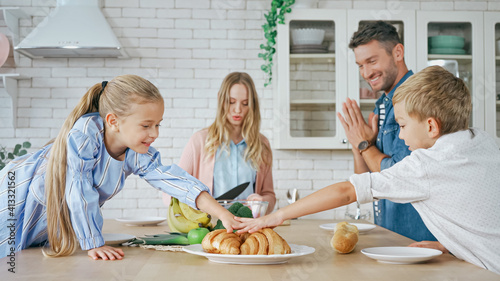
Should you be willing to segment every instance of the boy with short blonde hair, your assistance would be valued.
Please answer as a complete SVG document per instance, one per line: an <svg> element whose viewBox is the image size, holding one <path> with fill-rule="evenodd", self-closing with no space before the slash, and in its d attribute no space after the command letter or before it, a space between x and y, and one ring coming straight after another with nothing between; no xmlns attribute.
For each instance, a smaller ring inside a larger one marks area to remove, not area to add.
<svg viewBox="0 0 500 281"><path fill-rule="evenodd" d="M483 131L467 127L471 108L471 99L469 91L463 82L441 67L431 66L414 75L398 88L393 98L395 116L401 128L399 137L404 140L413 152L395 165L378 173L353 174L349 181L330 185L304 198L269 215L256 219L238 218L245 227L238 232L253 232L264 227L277 226L285 220L342 206L353 202L366 203L383 198L400 203L411 203L419 213L427 227L443 246L458 258L500 274L500 222L496 215L500 210L500 151L493 138Z"/></svg>
<svg viewBox="0 0 500 281"><path fill-rule="evenodd" d="M418 76L412 78L401 85L396 91L393 97L393 104L403 102L408 115L422 121L426 118L432 117L440 121L440 131L442 135L468 129L468 124L470 115L472 108L470 93L464 82L441 67L437 66L431 66L420 72Z"/></svg>

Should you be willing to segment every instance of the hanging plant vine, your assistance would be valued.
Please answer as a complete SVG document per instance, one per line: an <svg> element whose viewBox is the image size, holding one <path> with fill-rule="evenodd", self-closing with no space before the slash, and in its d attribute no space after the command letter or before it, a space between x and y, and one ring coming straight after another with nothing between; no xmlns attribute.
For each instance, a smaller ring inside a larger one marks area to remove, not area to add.
<svg viewBox="0 0 500 281"><path fill-rule="evenodd" d="M266 87L271 84L272 79L273 57L276 51L275 47L276 43L277 29L277 24L284 24L285 16L286 13L290 13L292 11L290 6L294 4L296 0L273 0L271 4L271 9L268 13L264 15L266 19L266 23L262 27L264 32L266 43L260 45L260 49L264 49L264 52L257 55L266 62L260 67L266 75L266 81L264 85Z"/></svg>

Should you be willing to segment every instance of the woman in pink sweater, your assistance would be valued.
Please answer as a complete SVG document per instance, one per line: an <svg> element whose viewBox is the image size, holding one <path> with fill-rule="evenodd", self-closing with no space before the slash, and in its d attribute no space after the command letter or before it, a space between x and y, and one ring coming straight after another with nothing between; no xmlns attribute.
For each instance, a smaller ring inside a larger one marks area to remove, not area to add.
<svg viewBox="0 0 500 281"><path fill-rule="evenodd" d="M266 137L260 134L260 112L258 98L253 80L247 73L233 72L225 77L218 93L218 104L216 120L209 127L195 133L190 139L181 156L179 166L208 186L215 198L236 186L245 182L250 182L250 186L234 199L247 200L269 201L268 213L273 211L276 200L273 186L272 171L272 153L269 142ZM164 194L163 198L167 207L171 198Z"/></svg>

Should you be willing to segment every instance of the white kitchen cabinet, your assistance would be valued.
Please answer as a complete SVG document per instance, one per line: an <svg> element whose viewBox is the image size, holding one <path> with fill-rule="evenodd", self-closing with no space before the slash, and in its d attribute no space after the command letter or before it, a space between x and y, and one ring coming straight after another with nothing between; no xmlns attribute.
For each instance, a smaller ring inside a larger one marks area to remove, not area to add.
<svg viewBox="0 0 500 281"><path fill-rule="evenodd" d="M348 47L352 35L364 22L379 20L391 22L398 29L405 48L405 61L409 69L418 72L433 63L456 61L458 67L456 74L465 81L471 91L473 106L470 125L487 131L494 136L500 146L500 50L496 50L497 41L500 37L500 12L431 11L397 10L393 12L385 10L338 10L316 9L302 10L296 9L286 16L286 24L278 26L277 68L275 80L275 109L274 114L276 122L274 147L282 149L346 149L350 148L341 125L335 114L341 111L341 106L347 97L358 101L365 117L373 110L375 99L362 99L359 94L370 89L360 76L353 52ZM335 41L335 52L326 54L290 54L290 31L296 23L301 23L306 26L308 22L321 27L325 22L332 22L331 27ZM457 35L465 38L465 54L429 54L429 37L438 35ZM313 69L320 70L320 74L313 74Z"/></svg>
<svg viewBox="0 0 500 281"><path fill-rule="evenodd" d="M369 88L360 76L358 68L355 62L353 51L348 48L349 41L353 34L363 22L376 20L387 11L363 10L297 9L293 9L292 13L286 15L285 25L278 25L277 56L277 62L274 117L275 123L274 147L280 149L349 149L350 147L340 122L336 116L336 112L341 112L342 104L348 97L359 102L365 115L372 111L376 99L360 99L361 88ZM292 45L291 30L300 27L324 28L326 32L324 44L330 44L334 41L335 51L324 54L291 54L290 49ZM404 37L405 44L409 45L405 54L405 59L410 66L416 66L415 55L415 11L406 11L391 16L390 22L394 24Z"/></svg>
<svg viewBox="0 0 500 281"><path fill-rule="evenodd" d="M496 12L484 12L484 54L485 58L484 71L485 97L484 95L485 107L485 129L495 138L498 145L500 146L500 13Z"/></svg>
<svg viewBox="0 0 500 281"><path fill-rule="evenodd" d="M473 106L470 125L476 127L485 129L485 84L484 67L485 63L484 50L484 33L483 29L484 23L483 16L484 12L470 12L450 11L446 12L440 11L417 11L416 31L417 41L417 72L428 66L428 61L433 60L449 60L458 61L459 75L468 85L471 92ZM451 35L460 36L465 38L465 54L458 54L454 55L444 54L429 54L428 36ZM492 60L493 56L485 58Z"/></svg>
<svg viewBox="0 0 500 281"><path fill-rule="evenodd" d="M274 147L281 149L347 149L348 145L344 132L336 114L341 108L341 103L347 96L347 55L346 10L313 9L293 9L292 13L286 15L285 25L278 24L277 53L277 69L275 78L274 139ZM290 49L293 44L291 30L298 28L312 28L325 30L325 38L323 44L329 47L328 53L291 53Z"/></svg>

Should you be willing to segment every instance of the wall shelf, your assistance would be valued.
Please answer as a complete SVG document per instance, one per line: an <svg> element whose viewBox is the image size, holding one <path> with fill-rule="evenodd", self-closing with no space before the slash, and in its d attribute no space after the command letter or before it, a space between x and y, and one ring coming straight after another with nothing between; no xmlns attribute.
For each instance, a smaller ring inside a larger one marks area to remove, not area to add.
<svg viewBox="0 0 500 281"><path fill-rule="evenodd" d="M5 93L10 96L11 100L12 116L12 127L16 128L17 112L18 89L17 80L22 79L29 79L26 77L24 77L19 74L15 73L9 73L7 74L0 74L0 80L1 84L0 87L0 93Z"/></svg>

